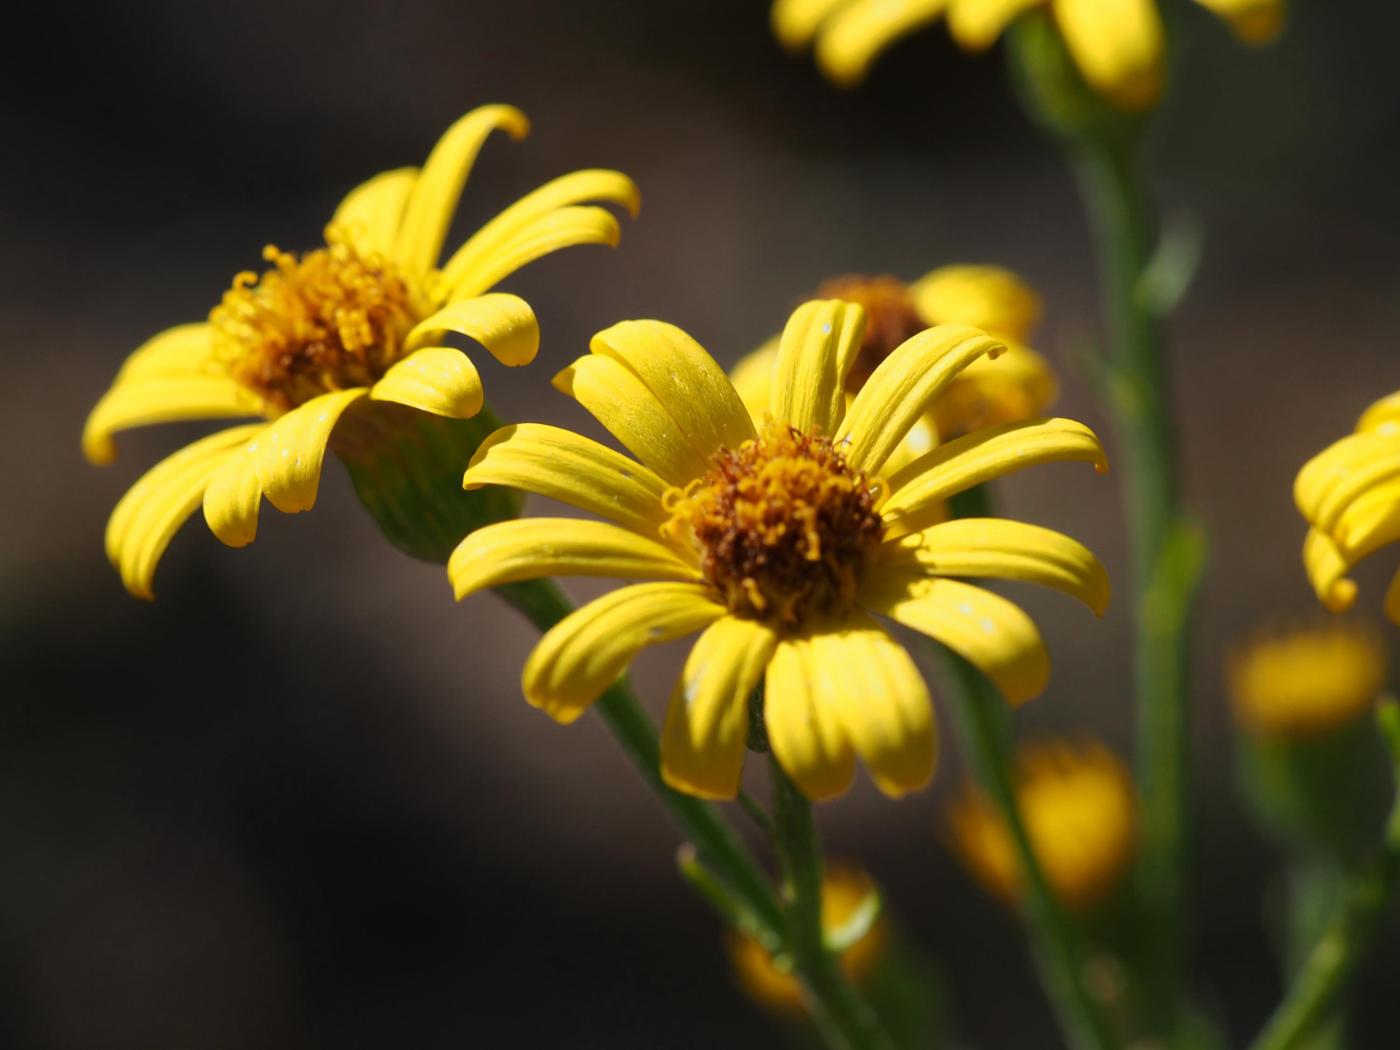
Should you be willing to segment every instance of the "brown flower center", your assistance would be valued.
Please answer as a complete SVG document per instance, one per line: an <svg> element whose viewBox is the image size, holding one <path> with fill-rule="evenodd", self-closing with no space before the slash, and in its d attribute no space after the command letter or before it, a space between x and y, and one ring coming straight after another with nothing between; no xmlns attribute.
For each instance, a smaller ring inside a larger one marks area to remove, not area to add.
<svg viewBox="0 0 1400 1050"><path fill-rule="evenodd" d="M262 256L274 266L260 275L247 271L240 273L209 316L219 357L233 377L265 398L274 407L284 412L328 391L373 384L402 356L405 336L424 314L413 286L386 260L376 255L361 256L338 229L326 229L326 247L297 256L267 245Z"/></svg>
<svg viewBox="0 0 1400 1050"><path fill-rule="evenodd" d="M700 551L703 573L733 612L787 629L796 629L816 616L838 613L851 605L865 562L882 535L882 520L875 508L877 491L865 474L850 467L842 453L826 437L804 434L784 424L770 422L757 439L716 453L712 470L683 489L674 489L667 495L671 518L663 530L671 537L689 537Z"/></svg>
<svg viewBox="0 0 1400 1050"><path fill-rule="evenodd" d="M851 275L828 280L818 288L817 298L840 299L860 305L866 312L866 328L857 359L847 374L846 385L849 392L855 392L862 386L877 366L901 343L929 327L917 311L914 299L907 284L893 277Z"/></svg>

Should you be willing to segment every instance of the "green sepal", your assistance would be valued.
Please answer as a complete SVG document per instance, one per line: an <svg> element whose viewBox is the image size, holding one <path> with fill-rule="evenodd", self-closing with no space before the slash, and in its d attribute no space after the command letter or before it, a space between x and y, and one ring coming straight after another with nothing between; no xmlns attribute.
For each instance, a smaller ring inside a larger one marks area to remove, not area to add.
<svg viewBox="0 0 1400 1050"><path fill-rule="evenodd" d="M462 485L463 474L481 442L501 425L487 407L471 419L451 419L388 403L377 402L337 435L336 452L345 464L359 498L388 540L399 550L421 560L443 564L465 536L482 526L518 517L522 499L516 491L492 485L466 492Z"/></svg>

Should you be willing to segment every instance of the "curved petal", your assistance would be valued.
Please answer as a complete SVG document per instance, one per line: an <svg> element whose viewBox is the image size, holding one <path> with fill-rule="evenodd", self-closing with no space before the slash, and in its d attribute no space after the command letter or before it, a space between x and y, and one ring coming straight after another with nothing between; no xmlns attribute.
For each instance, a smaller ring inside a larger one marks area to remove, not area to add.
<svg viewBox="0 0 1400 1050"><path fill-rule="evenodd" d="M477 265L466 271L459 280L447 288L446 297L449 301L482 293L535 260L563 248L588 244L600 244L615 248L620 241L621 228L617 219L606 209L595 206L570 206L537 217Z"/></svg>
<svg viewBox="0 0 1400 1050"><path fill-rule="evenodd" d="M840 7L848 4L851 0L774 0L770 14L772 29L783 46L793 50L806 46L815 35L822 22Z"/></svg>
<svg viewBox="0 0 1400 1050"><path fill-rule="evenodd" d="M128 591L134 596L153 599L152 582L159 561L176 531L199 505L208 480L223 462L266 425L253 424L228 429L201 439L166 458L141 477L119 501L108 522L105 539L108 558L118 570Z"/></svg>
<svg viewBox="0 0 1400 1050"><path fill-rule="evenodd" d="M592 354L617 361L636 376L706 459L723 447L734 448L757 436L748 413L727 375L710 354L682 329L657 320L623 321L595 335L589 344Z"/></svg>
<svg viewBox="0 0 1400 1050"><path fill-rule="evenodd" d="M1042 693L1049 679L1049 658L1035 624L1018 606L980 587L950 579L927 577L910 581L889 578L872 580L863 601L870 609L929 636L957 652L989 677L1012 705L1018 705Z"/></svg>
<svg viewBox="0 0 1400 1050"><path fill-rule="evenodd" d="M1354 504L1376 488L1400 476L1400 435L1378 429L1348 436L1338 441L1306 463L1297 476L1294 487L1295 502L1303 517L1323 531L1332 532Z"/></svg>
<svg viewBox="0 0 1400 1050"><path fill-rule="evenodd" d="M638 214L641 202L640 193L634 182L621 172L601 169L587 169L563 175L541 186L504 210L469 238L453 255L443 269L443 283L452 289L462 282L472 282L471 274L481 267L507 243L516 239L520 231L558 209L591 201L607 202L623 207L633 218Z"/></svg>
<svg viewBox="0 0 1400 1050"><path fill-rule="evenodd" d="M818 700L817 692L824 666L817 658L810 638L793 638L781 641L772 654L765 679L764 721L768 739L774 755L784 771L809 799L822 800L838 796L849 788L854 774L854 754L834 711Z"/></svg>
<svg viewBox="0 0 1400 1050"><path fill-rule="evenodd" d="M406 167L380 173L353 189L338 206L331 224L343 230L356 250L362 255L388 256L393 252L395 241L410 193L418 177L418 168Z"/></svg>
<svg viewBox="0 0 1400 1050"><path fill-rule="evenodd" d="M1061 591L1083 602L1099 616L1105 615L1110 596L1110 583L1105 569L1092 552L1078 542L1058 532L1030 524L999 518L964 518L941 523L883 546L876 572L913 575L924 574L948 577L994 578L1041 584Z"/></svg>
<svg viewBox="0 0 1400 1050"><path fill-rule="evenodd" d="M649 538L658 538L660 527L669 517L661 503L667 484L651 470L615 450L564 429L541 424L520 424L501 428L484 440L474 455L463 479L464 488L472 489L488 484L505 485L557 500L595 514Z"/></svg>
<svg viewBox="0 0 1400 1050"><path fill-rule="evenodd" d="M260 506L263 494L260 473L258 443L252 440L228 456L213 472L203 494L203 513L207 525L215 536L227 546L239 548L251 543L256 535Z"/></svg>
<svg viewBox="0 0 1400 1050"><path fill-rule="evenodd" d="M576 400L635 456L670 484L681 486L705 474L710 466L709 455L694 444L666 408L636 374L613 358L593 354L581 357L552 380L555 387Z"/></svg>
<svg viewBox="0 0 1400 1050"><path fill-rule="evenodd" d="M927 786L932 777L937 756L937 736L931 700L920 672L904 648L868 617L863 616L834 632L811 637L811 666L815 671L815 703L835 713L845 733L881 791L894 799Z"/></svg>
<svg viewBox="0 0 1400 1050"><path fill-rule="evenodd" d="M216 368L211 326L205 322L182 324L161 332L151 338L130 354L121 366L113 385L120 385L123 381L140 378L184 376L204 374Z"/></svg>
<svg viewBox="0 0 1400 1050"><path fill-rule="evenodd" d="M985 427L1020 421L1042 416L1058 397L1058 380L1048 362L1036 352L1016 344L1009 344L1005 353L995 359L983 358L973 362L953 380L934 404L933 411L940 432L949 439Z"/></svg>
<svg viewBox="0 0 1400 1050"><path fill-rule="evenodd" d="M744 356L730 371L731 381L747 409L756 427L761 426L768 415L778 351L778 339L774 338L756 350Z"/></svg>
<svg viewBox="0 0 1400 1050"><path fill-rule="evenodd" d="M953 324L970 326L1011 342L1025 342L1041 318L1043 306L1039 296L1014 272L998 266L961 264L942 267L928 273L910 286L910 293L920 314L930 325ZM991 0L992 3L1008 3L1012 0ZM965 0L960 0L955 12L964 5ZM950 14L950 27L955 14Z"/></svg>
<svg viewBox="0 0 1400 1050"><path fill-rule="evenodd" d="M87 418L82 437L82 447L85 457L94 465L106 465L115 460L117 453L113 435L119 431L138 426L189 420L238 418L262 415L266 409L263 400L231 378L215 374L152 374L139 372L135 375L118 381L99 401Z"/></svg>
<svg viewBox="0 0 1400 1050"><path fill-rule="evenodd" d="M1400 433L1400 391L1380 399L1368 407L1359 420L1355 428L1357 432L1379 431L1385 433Z"/></svg>
<svg viewBox="0 0 1400 1050"><path fill-rule="evenodd" d="M1090 85L1120 108L1131 110L1146 109L1157 101L1162 91L1165 36L1156 0L1052 0L1056 19L1069 51L1081 73Z"/></svg>
<svg viewBox="0 0 1400 1050"><path fill-rule="evenodd" d="M1108 470L1106 455L1091 429L1075 421L1059 418L1010 424L981 430L946 443L904 467L889 478L890 496L879 509L889 537L916 530L930 523L924 519L941 514L941 505L948 497L974 486L1036 464L1065 461L1091 462L1100 473Z"/></svg>
<svg viewBox="0 0 1400 1050"><path fill-rule="evenodd" d="M777 359L771 377L769 412L774 419L784 422L804 433L819 433L830 437L836 433L846 409L845 377L858 355L865 326L865 310L855 303L833 299L810 301L799 306L790 317L779 339Z"/></svg>
<svg viewBox="0 0 1400 1050"><path fill-rule="evenodd" d="M1357 585L1346 577L1351 565L1342 555L1330 537L1315 529L1310 529L1304 541L1303 554L1304 566L1319 601L1332 613L1343 613L1354 604L1357 594Z"/></svg>
<svg viewBox="0 0 1400 1050"><path fill-rule="evenodd" d="M411 330L405 344L411 348L440 344L447 333L455 333L466 336L484 347L502 364L513 367L528 364L537 355L540 339L537 319L528 303L513 294L491 293L472 298L455 301L430 315Z"/></svg>
<svg viewBox="0 0 1400 1050"><path fill-rule="evenodd" d="M424 274L435 265L470 170L481 147L494 130L504 130L513 138L519 140L529 132L529 120L516 108L504 105L488 105L476 109L457 120L435 145L408 195L394 245L393 259L412 273Z"/></svg>
<svg viewBox="0 0 1400 1050"><path fill-rule="evenodd" d="M853 467L871 473L877 473L914 424L927 413L941 392L970 363L985 355L998 356L1005 344L977 329L956 325L944 325L924 331L904 342L879 364L854 399L836 435L837 443L845 443L847 460Z"/></svg>
<svg viewBox="0 0 1400 1050"><path fill-rule="evenodd" d="M948 0L905 0L899 3L887 3L880 0L861 0L847 6L828 21L816 43L816 59L828 77L839 85L852 86L864 78L876 58L901 38L935 21L948 6Z"/></svg>
<svg viewBox="0 0 1400 1050"><path fill-rule="evenodd" d="M394 402L429 413L450 418L467 419L479 413L484 403L484 392L478 370L461 350L447 347L422 347L391 366L380 380L370 388L369 396L375 400Z"/></svg>
<svg viewBox="0 0 1400 1050"><path fill-rule="evenodd" d="M1242 42L1253 45L1265 45L1276 39L1283 30L1287 15L1287 5L1285 0L1197 0L1227 22L1235 34Z"/></svg>
<svg viewBox="0 0 1400 1050"><path fill-rule="evenodd" d="M712 623L698 639L673 690L661 737L661 772L664 781L673 788L702 798L732 799L738 791L749 730L749 696L763 676L778 638L771 629L755 621L726 616Z"/></svg>
<svg viewBox="0 0 1400 1050"><path fill-rule="evenodd" d="M567 518L527 518L493 524L477 529L460 543L449 559L448 574L458 599L484 588L548 576L586 576L695 582L702 578L695 566L681 559L673 549L609 523Z"/></svg>
<svg viewBox="0 0 1400 1050"><path fill-rule="evenodd" d="M527 659L522 674L522 688L527 701L564 725L576 720L597 698L621 676L639 651L649 645L667 642L701 630L725 615L726 610L714 601L705 587L694 584L672 583L644 583L618 589L576 610L545 634Z"/></svg>
<svg viewBox="0 0 1400 1050"><path fill-rule="evenodd" d="M256 441L258 448L259 476L264 494L280 512L293 513L308 510L315 504L326 447L334 427L345 410L367 394L362 387L320 395L276 419Z"/></svg>
<svg viewBox="0 0 1400 1050"><path fill-rule="evenodd" d="M1014 20L1026 11L1043 4L1045 0L950 0L947 18L950 35L964 50L981 51L991 46ZM977 324L969 319L960 323Z"/></svg>

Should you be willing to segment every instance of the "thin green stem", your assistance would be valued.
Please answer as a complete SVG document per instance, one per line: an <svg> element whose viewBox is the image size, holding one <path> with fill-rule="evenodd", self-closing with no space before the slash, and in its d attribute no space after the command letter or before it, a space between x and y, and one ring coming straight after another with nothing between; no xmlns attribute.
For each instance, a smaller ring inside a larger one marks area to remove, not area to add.
<svg viewBox="0 0 1400 1050"><path fill-rule="evenodd" d="M734 898L748 910L747 923L762 934L761 939L770 944L781 943L785 921L767 878L739 838L711 806L698 799L672 790L661 780L659 743L656 730L623 678L606 691L594 707L685 836L695 845L704 861L725 881ZM497 592L542 631L551 628L572 611L572 604L551 580L536 580L497 587Z"/></svg>
<svg viewBox="0 0 1400 1050"><path fill-rule="evenodd" d="M1078 931L1055 898L1034 850L1020 811L1013 782L1002 699L983 675L963 658L940 646L937 652L946 671L946 693L963 745L963 751L982 787L995 804L1012 835L1024 880L1023 910L1044 985L1069 1043L1077 1050L1105 1050L1116 1045L1110 1026L1085 983L1084 950Z"/></svg>
<svg viewBox="0 0 1400 1050"><path fill-rule="evenodd" d="M822 852L809 801L786 775L775 759L769 760L773 792L773 839L782 871L787 940L785 945L794 971L806 991L809 1014L831 1050L885 1050L894 1046L872 1009L841 971L838 958L826 946L822 925Z"/></svg>

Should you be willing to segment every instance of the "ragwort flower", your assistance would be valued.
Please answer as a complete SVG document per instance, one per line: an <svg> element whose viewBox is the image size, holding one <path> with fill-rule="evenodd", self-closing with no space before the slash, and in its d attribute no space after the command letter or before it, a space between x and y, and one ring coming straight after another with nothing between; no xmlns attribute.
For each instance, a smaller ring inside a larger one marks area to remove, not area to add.
<svg viewBox="0 0 1400 1050"><path fill-rule="evenodd" d="M498 128L519 139L529 131L527 118L511 106L481 106L457 121L437 143L423 167L386 171L355 189L341 202L325 232L326 246L297 256L269 246L264 253L269 271L240 273L205 322L181 325L156 335L131 355L86 421L82 449L93 464L109 464L116 456L113 434L129 427L182 420L263 417L195 441L148 471L119 502L106 529L107 553L131 594L149 598L156 565L176 530L201 504L210 529L224 543L237 548L254 540L262 497L284 513L308 510L315 502L325 451L340 432L353 430L358 441L375 441L375 414L403 406L444 417L471 418L485 400L478 372L466 354L443 344L454 333L479 343L505 365L524 365L536 355L539 337L535 316L522 298L489 290L528 262L562 247L591 243L616 244L620 227L608 210L581 202L608 201L635 213L640 199L632 181L617 171L581 170L550 181L502 212L440 264L442 247L469 171L485 139Z"/></svg>
<svg viewBox="0 0 1400 1050"><path fill-rule="evenodd" d="M1106 469L1102 448L1088 427L1065 419L1039 420L982 430L941 446L885 478L879 473L914 424L968 363L1002 346L975 328L944 326L920 332L882 360L847 408L845 378L860 350L865 312L836 300L807 302L793 313L780 340L767 421L757 426L720 366L681 329L656 321L625 321L596 335L587 354L554 381L598 419L637 460L560 428L528 424L506 427L485 440L465 475L465 485L503 484L551 497L608 520L526 519L483 527L462 542L448 564L456 594L553 574L651 580L621 588L579 609L547 633L525 663L524 696L561 722L573 721L619 676L643 647L701 631L673 693L662 733L662 773L671 786L702 796L728 799L737 792L749 732L749 695L765 683L764 721L770 746L783 769L811 799L835 797L849 786L858 753L883 791L894 797L927 784L935 762L935 729L928 692L910 656L870 615L879 613L942 641L981 669L1013 704L1040 693L1050 667L1035 624L1014 604L964 579L986 577L1033 581L1064 590L1101 612L1109 596L1105 572L1088 549L1056 532L999 518L936 523L944 500L958 491L1036 463L1078 459Z"/></svg>
<svg viewBox="0 0 1400 1050"><path fill-rule="evenodd" d="M1357 593L1356 583L1347 576L1357 563L1378 550L1400 540L1400 392L1384 398L1369 407L1358 422L1354 433L1334 443L1307 463L1295 479L1294 500L1309 526L1303 552L1304 565L1319 600L1332 612L1341 612L1353 606ZM1400 573L1394 575L1384 601L1387 618L1400 625Z"/></svg>
<svg viewBox="0 0 1400 1050"><path fill-rule="evenodd" d="M795 50L814 43L818 63L831 81L847 86L861 81L879 54L903 37L946 16L950 32L961 47L974 52L988 49L1011 23L1032 9L1047 9L1085 81L1119 108L1134 110L1152 106L1161 94L1166 34L1156 0L775 0L771 13L775 33L784 45ZM1196 0L1225 20L1244 43L1263 44L1273 40L1282 29L1286 10L1285 0Z"/></svg>

